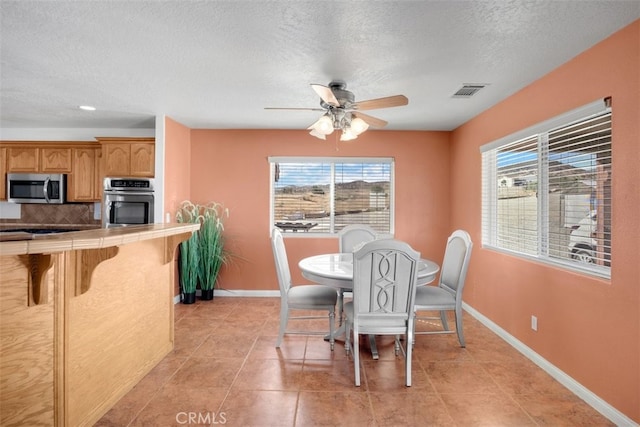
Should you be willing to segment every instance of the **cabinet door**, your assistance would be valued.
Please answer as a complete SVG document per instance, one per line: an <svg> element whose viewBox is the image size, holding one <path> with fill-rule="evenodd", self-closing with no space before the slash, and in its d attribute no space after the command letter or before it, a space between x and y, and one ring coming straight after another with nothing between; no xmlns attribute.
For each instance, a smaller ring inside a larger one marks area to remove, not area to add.
<svg viewBox="0 0 640 427"><path fill-rule="evenodd" d="M94 201L98 200L95 187L96 183L95 174L96 176L96 149L90 148L73 148L73 164L72 171L69 177L67 192L67 199L70 201Z"/></svg>
<svg viewBox="0 0 640 427"><path fill-rule="evenodd" d="M131 172L130 167L131 160L130 151L131 144L127 143L111 143L103 145L105 176L121 176L125 177L130 175Z"/></svg>
<svg viewBox="0 0 640 427"><path fill-rule="evenodd" d="M41 156L41 166L40 171L46 173L67 173L71 172L71 148L40 148Z"/></svg>
<svg viewBox="0 0 640 427"><path fill-rule="evenodd" d="M23 148L17 147L10 147L8 151L7 168L9 173L20 172L39 172L39 148L33 147L27 147Z"/></svg>
<svg viewBox="0 0 640 427"><path fill-rule="evenodd" d="M154 177L155 171L155 143L133 143L131 146L131 176Z"/></svg>
<svg viewBox="0 0 640 427"><path fill-rule="evenodd" d="M7 148L0 148L0 200L7 200L6 189L6 177L7 171L6 156Z"/></svg>

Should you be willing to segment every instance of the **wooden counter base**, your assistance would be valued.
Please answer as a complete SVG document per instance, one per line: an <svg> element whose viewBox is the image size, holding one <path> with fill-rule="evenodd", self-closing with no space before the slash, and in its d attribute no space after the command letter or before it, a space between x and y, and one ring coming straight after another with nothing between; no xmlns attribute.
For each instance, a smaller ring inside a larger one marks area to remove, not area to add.
<svg viewBox="0 0 640 427"><path fill-rule="evenodd" d="M0 425L64 425L73 426L92 425L151 370L173 347L173 306L174 270L173 255L178 244L189 237L198 226L175 224L166 228L156 225L145 230L137 227L129 232L138 234L136 238L129 236L129 242L110 246L102 241L87 249L64 250L42 255L43 260L49 255L51 267L42 277L38 297L34 299L32 270L34 254L0 255ZM72 233L89 247L88 236L79 235L96 231ZM57 238L52 247L61 247L61 242Z"/></svg>

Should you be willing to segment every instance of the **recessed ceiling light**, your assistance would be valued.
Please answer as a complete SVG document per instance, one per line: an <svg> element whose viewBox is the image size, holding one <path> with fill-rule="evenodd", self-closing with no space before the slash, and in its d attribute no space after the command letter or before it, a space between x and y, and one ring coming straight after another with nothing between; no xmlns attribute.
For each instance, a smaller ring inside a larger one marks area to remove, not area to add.
<svg viewBox="0 0 640 427"><path fill-rule="evenodd" d="M79 108L86 111L95 111L96 109L95 107L86 105L80 105Z"/></svg>

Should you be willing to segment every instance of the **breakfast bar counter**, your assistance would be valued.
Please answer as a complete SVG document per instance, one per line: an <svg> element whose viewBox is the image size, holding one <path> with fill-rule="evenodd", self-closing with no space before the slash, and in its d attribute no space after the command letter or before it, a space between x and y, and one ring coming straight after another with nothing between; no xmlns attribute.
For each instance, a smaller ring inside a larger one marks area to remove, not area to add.
<svg viewBox="0 0 640 427"><path fill-rule="evenodd" d="M173 349L173 301L175 269L174 260L177 246L199 228L199 224L152 224L147 225L91 230L28 237L0 243L0 425L33 425L72 426L92 425Z"/></svg>

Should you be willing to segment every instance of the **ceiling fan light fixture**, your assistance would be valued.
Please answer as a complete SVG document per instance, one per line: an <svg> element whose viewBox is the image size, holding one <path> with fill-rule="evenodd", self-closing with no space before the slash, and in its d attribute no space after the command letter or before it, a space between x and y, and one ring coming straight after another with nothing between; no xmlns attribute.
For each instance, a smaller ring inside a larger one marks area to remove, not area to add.
<svg viewBox="0 0 640 427"><path fill-rule="evenodd" d="M326 135L319 132L314 128L313 127L309 134L319 139L326 140Z"/></svg>
<svg viewBox="0 0 640 427"><path fill-rule="evenodd" d="M340 141L349 141L357 138L357 134L354 133L351 127L346 127L342 130L342 134L340 138Z"/></svg>
<svg viewBox="0 0 640 427"><path fill-rule="evenodd" d="M369 124L367 123L362 119L358 117L355 117L351 122L350 127L351 133L355 134L356 136L359 135L365 131L369 128Z"/></svg>
<svg viewBox="0 0 640 427"><path fill-rule="evenodd" d="M332 118L325 114L316 121L312 126L315 131L323 135L327 135L332 133L334 129Z"/></svg>
<svg viewBox="0 0 640 427"><path fill-rule="evenodd" d="M386 121L360 112L362 110L372 110L384 108L404 106L408 104L408 98L403 95L397 95L355 102L355 95L346 89L346 83L341 80L332 80L327 87L319 84L311 84L312 89L320 96L320 108L291 108L265 107L265 109L276 110L288 109L295 110L324 111L323 115L308 128L311 135L320 139L326 140L326 135L332 134L334 130L341 130L340 141L347 141L355 139L370 127L377 128L382 128L388 124Z"/></svg>

